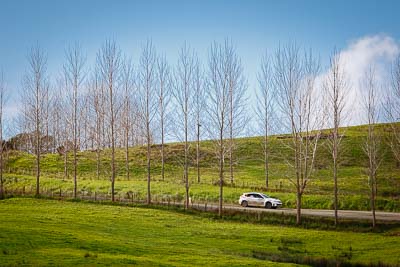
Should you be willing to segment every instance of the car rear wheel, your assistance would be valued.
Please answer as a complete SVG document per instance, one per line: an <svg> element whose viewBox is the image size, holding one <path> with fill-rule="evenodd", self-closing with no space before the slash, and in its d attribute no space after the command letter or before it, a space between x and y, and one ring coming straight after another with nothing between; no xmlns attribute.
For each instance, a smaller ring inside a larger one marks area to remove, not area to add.
<svg viewBox="0 0 400 267"><path fill-rule="evenodd" d="M242 201L241 206L243 207L247 207L248 206L248 202L246 201Z"/></svg>
<svg viewBox="0 0 400 267"><path fill-rule="evenodd" d="M265 208L270 209L272 208L272 204L269 202L268 201L265 205Z"/></svg>

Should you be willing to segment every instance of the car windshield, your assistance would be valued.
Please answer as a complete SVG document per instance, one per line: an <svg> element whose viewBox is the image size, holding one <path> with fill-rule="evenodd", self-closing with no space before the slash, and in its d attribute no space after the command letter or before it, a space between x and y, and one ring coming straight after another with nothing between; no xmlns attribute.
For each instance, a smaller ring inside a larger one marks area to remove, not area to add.
<svg viewBox="0 0 400 267"><path fill-rule="evenodd" d="M261 194L263 197L268 198L269 198L269 196L265 194Z"/></svg>

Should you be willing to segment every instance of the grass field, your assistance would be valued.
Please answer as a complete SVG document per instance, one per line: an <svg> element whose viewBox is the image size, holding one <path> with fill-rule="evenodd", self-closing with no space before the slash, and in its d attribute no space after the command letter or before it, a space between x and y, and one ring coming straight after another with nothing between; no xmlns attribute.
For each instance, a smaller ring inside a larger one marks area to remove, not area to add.
<svg viewBox="0 0 400 267"><path fill-rule="evenodd" d="M302 229L282 226L269 226L225 221L201 217L180 212L138 207L128 207L24 198L12 198L0 201L0 266L17 266L28 265L39 266L48 265L65 266L78 265L91 266L98 265L109 266L114 265L165 266L261 266L292 266L294 262L315 265L329 262L333 266L338 262L392 266L400 265L400 229L392 229L384 233L359 233Z"/></svg>
<svg viewBox="0 0 400 267"><path fill-rule="evenodd" d="M370 210L368 178L366 174L367 161L361 147L365 138L366 130L364 126L344 128L343 150L339 175L339 209ZM233 186L227 182L224 192L224 201L228 203L236 203L240 194L246 191L265 191L262 156L262 138L258 137L236 139L237 148L235 154L235 180ZM162 181L160 175L160 148L157 144L152 147L152 194L157 198L167 198L179 201L183 199L184 193L182 158L183 144L173 143L166 146L166 179ZM212 142L204 140L201 144L201 182L197 184L195 168L195 145L191 146L190 179L190 193L193 201L213 202L218 200L218 187L216 183L218 177ZM122 149L117 150L117 171L116 192L118 198L126 197L128 193L138 199L146 199L146 166L145 147L130 147L130 173L131 179L127 182L124 158L124 153ZM318 152L316 170L303 198L305 208L331 209L333 205L333 184L329 154L325 141L321 139L321 146ZM295 207L295 199L294 188L289 179L293 177L293 171L285 164L283 159L289 157L290 153L285 147L286 139L279 139L275 136L271 138L270 189L266 192L281 199L286 207ZM97 194L110 195L110 151L106 149L101 152L101 174L98 180L96 176L96 153L89 151L80 152L78 156L78 190L80 194ZM400 212L400 169L395 162L388 146L383 141L381 166L378 172L378 187L377 210ZM8 191L31 191L35 188L34 167L34 157L30 154L13 151L6 156L6 167L5 186ZM65 178L63 172L64 168L63 157L57 154L47 154L42 157L42 172L41 187L43 192L61 192L70 195L73 189L72 176L72 158L69 154L69 176ZM376 125L385 141L389 131L388 125Z"/></svg>

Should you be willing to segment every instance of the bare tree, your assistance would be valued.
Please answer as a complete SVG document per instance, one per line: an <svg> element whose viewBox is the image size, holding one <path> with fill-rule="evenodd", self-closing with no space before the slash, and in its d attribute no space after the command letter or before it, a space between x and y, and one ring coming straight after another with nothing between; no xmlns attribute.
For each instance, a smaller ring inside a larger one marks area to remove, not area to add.
<svg viewBox="0 0 400 267"><path fill-rule="evenodd" d="M140 83L138 82L136 83L137 89L135 96L132 100L133 102L131 112L132 121L131 126L131 143L134 145L143 145L146 143L145 140L146 138L143 127L143 117L141 113L141 104L140 87ZM135 79L138 80L140 79Z"/></svg>
<svg viewBox="0 0 400 267"><path fill-rule="evenodd" d="M207 125L207 130L209 133L211 139L214 139L215 150L218 161L219 183L219 203L218 210L219 216L222 216L223 208L223 196L224 174L225 157L229 148L226 139L228 131L229 103L229 82L227 72L227 54L225 50L225 47L216 43L213 43L210 49L208 62L207 85L207 116L208 120Z"/></svg>
<svg viewBox="0 0 400 267"><path fill-rule="evenodd" d="M115 144L116 140L115 135L116 107L117 99L116 99L118 84L120 78L121 62L121 53L119 49L114 41L106 41L105 43L97 55L98 65L105 88L107 92L107 108L109 128L110 133L111 155L111 193L112 201L115 202L114 189L116 172L115 161Z"/></svg>
<svg viewBox="0 0 400 267"><path fill-rule="evenodd" d="M313 173L317 149L324 119L319 105L318 96L315 86L315 79L319 70L319 65L317 61L311 53L305 53L304 57L301 56L300 50L296 45L292 44L284 47L280 47L276 52L276 55L274 67L275 71L275 83L277 91L278 103L282 117L282 121L287 128L285 130L290 132L291 136L291 140L287 144L293 153L293 156L285 159L289 167L293 169L295 180L289 177L289 181L296 187L296 205L297 213L296 220L297 224L301 224L301 215L302 197Z"/></svg>
<svg viewBox="0 0 400 267"><path fill-rule="evenodd" d="M334 187L334 203L335 225L338 225L338 172L342 150L342 138L345 134L340 134L340 129L343 125L344 120L346 116L345 112L346 104L346 98L349 88L340 58L340 54L335 50L330 60L330 68L324 82L324 91L326 99L325 102L327 106L328 114L330 114L330 118L332 128L332 132L327 140L328 146L332 156L332 160Z"/></svg>
<svg viewBox="0 0 400 267"><path fill-rule="evenodd" d="M376 83L375 70L371 67L365 74L363 80L363 87L366 92L366 96L364 98L364 105L365 113L367 117L367 131L368 131L366 139L364 143L363 149L368 158L368 165L367 169L368 177L370 188L370 197L372 216L372 226L375 227L376 225L376 217L375 212L376 208L377 186L377 173L382 159L381 154L381 149L380 145L381 137L378 131L376 130L375 125L378 121L379 113L379 108L378 97L376 93Z"/></svg>
<svg viewBox="0 0 400 267"><path fill-rule="evenodd" d="M4 120L3 116L4 106L6 98L6 88L4 78L4 74L2 70L0 72L0 143L1 141L0 148L0 199L4 199L4 190L3 169L3 155L4 145L3 138Z"/></svg>
<svg viewBox="0 0 400 267"><path fill-rule="evenodd" d="M78 124L77 126L78 132L77 149L80 150L80 149L87 150L89 146L90 138L90 131L89 126L90 128L89 115L89 107L90 97L86 89L84 92L80 94L80 96L78 99L78 114L79 112L78 120Z"/></svg>
<svg viewBox="0 0 400 267"><path fill-rule="evenodd" d="M101 151L103 148L103 136L102 134L103 130L102 128L104 124L104 104L105 106L104 87L102 81L99 76L99 71L96 69L93 73L89 85L89 94L90 96L89 101L89 105L92 109L90 113L92 115L93 127L92 132L93 130L93 136L95 145L96 159L96 176L98 180L100 177L100 169Z"/></svg>
<svg viewBox="0 0 400 267"><path fill-rule="evenodd" d="M176 122L179 123L176 127L179 132L183 135L184 149L184 160L183 164L184 170L185 194L185 207L189 208L189 151L190 147L189 142L189 124L193 111L192 100L194 96L194 82L195 68L197 63L197 59L193 51L185 43L180 52L175 74L175 80L173 94L177 107L178 114Z"/></svg>
<svg viewBox="0 0 400 267"><path fill-rule="evenodd" d="M229 165L230 181L232 185L234 182L234 154L235 148L234 137L236 137L244 130L247 119L245 112L246 101L245 96L245 92L247 88L246 80L243 74L243 67L232 43L226 40L224 46L224 51L226 59L226 76L228 80L229 94L229 115L228 119L229 137Z"/></svg>
<svg viewBox="0 0 400 267"><path fill-rule="evenodd" d="M400 56L398 56L394 62L392 68L392 78L391 89L389 93L386 102L385 109L385 114L387 119L390 124L391 129L391 133L389 143L391 150L397 163L397 167L400 167L400 106Z"/></svg>
<svg viewBox="0 0 400 267"><path fill-rule="evenodd" d="M269 159L270 155L269 140L269 136L271 133L273 113L274 113L274 96L273 71L270 56L266 53L261 62L261 70L258 76L258 80L259 84L257 96L257 104L256 113L259 119L260 123L263 133L263 141L264 163L264 171L266 191L269 189Z"/></svg>
<svg viewBox="0 0 400 267"><path fill-rule="evenodd" d="M42 138L41 142L42 144L41 148L43 153L47 153L51 152L49 150L51 142L51 138L49 134L49 127L50 123L49 120L50 116L51 100L51 93L48 85L45 89L45 91L43 101L43 124L44 128L43 133L44 131L44 136L40 137Z"/></svg>
<svg viewBox="0 0 400 267"><path fill-rule="evenodd" d="M133 66L130 60L125 59L122 70L122 75L123 97L123 107L122 120L123 138L125 150L125 159L126 177L128 181L130 179L129 166L129 139L132 120L131 109L132 93L134 89L134 71Z"/></svg>
<svg viewBox="0 0 400 267"><path fill-rule="evenodd" d="M55 90L51 98L51 112L50 116L51 126L51 130L53 138L52 149L52 153L58 153L60 157L63 157L64 161L64 178L67 178L67 168L65 140L68 136L67 135L67 130L69 133L69 127L65 127L67 114L66 110L65 99L66 86L63 81L65 80L64 75L60 75L56 81L56 85Z"/></svg>
<svg viewBox="0 0 400 267"><path fill-rule="evenodd" d="M64 106L63 105L63 100L62 95L58 91L57 95L53 95L51 99L51 110L52 132L53 140L52 149L52 153L56 152L58 147L61 143L62 129L62 119Z"/></svg>
<svg viewBox="0 0 400 267"><path fill-rule="evenodd" d="M157 95L159 103L159 107L158 110L160 123L161 139L161 175L163 182L165 178L165 142L166 130L168 105L170 100L171 84L170 69L165 56L159 56L157 60Z"/></svg>
<svg viewBox="0 0 400 267"><path fill-rule="evenodd" d="M151 154L152 132L152 125L155 114L156 109L157 101L154 101L155 97L155 90L156 68L156 55L154 47L151 41L149 39L145 45L144 45L140 59L139 68L139 88L140 92L138 97L139 105L140 110L139 113L141 117L142 126L145 132L146 141L147 147L147 204L151 204Z"/></svg>
<svg viewBox="0 0 400 267"><path fill-rule="evenodd" d="M195 67L194 78L194 96L193 101L195 121L196 149L196 158L197 180L198 184L201 182L200 167L200 136L201 138L200 128L204 122L202 117L204 112L205 106L205 91L204 74L199 62Z"/></svg>
<svg viewBox="0 0 400 267"><path fill-rule="evenodd" d="M38 45L31 49L28 58L29 68L23 79L23 92L22 101L25 107L25 114L28 129L34 133L34 150L36 166L36 196L40 196L40 174L41 172L40 165L42 142L42 131L45 129L44 124L44 116L46 104L45 101L49 86L46 73L47 69L47 57Z"/></svg>
<svg viewBox="0 0 400 267"><path fill-rule="evenodd" d="M72 134L73 148L73 169L74 191L74 198L78 197L77 196L77 161L78 139L78 110L80 94L81 86L84 80L84 67L86 59L79 44L75 44L74 46L68 48L65 53L66 62L63 66L64 74L65 75L69 91L69 104L72 110L71 115Z"/></svg>
<svg viewBox="0 0 400 267"><path fill-rule="evenodd" d="M56 105L55 112L55 116L59 116L60 120L59 125L59 141L60 145L57 149L58 153L63 156L64 168L64 179L67 179L69 177L68 166L68 153L72 147L71 148L70 131L71 128L70 123L70 110L66 108L67 95L68 89L68 84L65 75L61 75L57 80L57 84L56 97L54 97L55 105ZM60 114L57 114L59 110Z"/></svg>

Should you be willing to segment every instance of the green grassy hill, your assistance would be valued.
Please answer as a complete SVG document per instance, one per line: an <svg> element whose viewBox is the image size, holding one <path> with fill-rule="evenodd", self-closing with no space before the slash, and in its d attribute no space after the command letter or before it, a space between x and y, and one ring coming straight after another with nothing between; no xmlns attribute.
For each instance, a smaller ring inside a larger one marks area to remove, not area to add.
<svg viewBox="0 0 400 267"><path fill-rule="evenodd" d="M342 160L339 172L339 204L341 209L350 209L369 210L369 193L368 178L366 174L367 159L362 150L362 146L366 136L366 126L357 126L341 129L344 135ZM265 184L263 172L263 154L261 137L251 137L236 139L235 166L235 180L233 185L227 184L224 197L227 203L235 203L241 193L252 190L265 191ZM166 144L166 179L162 181L160 175L160 145L152 145L152 192L155 198L172 199L178 201L182 200L184 194L182 158L183 154L183 145L178 143ZM218 196L217 176L217 163L211 141L202 141L201 146L201 182L197 183L195 164L195 144L191 145L190 189L192 201L211 202L216 201ZM116 190L118 197L125 197L134 195L135 199L144 199L146 190L146 147L130 147L130 181L126 180L125 155L122 149L117 150L117 175ZM269 193L282 199L286 207L294 207L295 203L294 187L288 179L293 176L293 170L286 165L284 159L291 155L285 144L290 139L280 139L273 135L271 143L270 184ZM331 177L330 155L325 144L326 140L321 140L321 146L318 153L315 173L304 197L304 208L321 208L328 209L333 207L333 181ZM106 148L101 154L101 176L97 180L96 173L96 152L85 151L78 154L78 187L81 194L108 194L110 189L109 181L110 171L110 151ZM378 193L377 206L378 210L395 211L400 211L400 169L395 162L388 146L382 143L383 158L378 175ZM28 192L33 189L35 184L34 173L34 156L12 150L7 157L6 172L6 190L11 191L16 190ZM44 192L57 192L68 193L72 192L72 176L65 178L63 173L64 167L63 156L56 154L48 154L43 156L42 163L42 174L41 187ZM376 126L382 135L383 142L388 138L389 126L382 124ZM72 155L69 155L69 172L72 173Z"/></svg>
<svg viewBox="0 0 400 267"><path fill-rule="evenodd" d="M394 266L399 264L400 247L399 230L393 229L384 233L359 233L303 229L291 227L260 225L217 220L184 213L138 207L111 206L95 204L24 198L12 198L0 201L0 266L116 266L127 265L150 266L246 266L254 265L271 266L300 266L293 263L317 266L338 266L338 262L346 262L347 266Z"/></svg>

